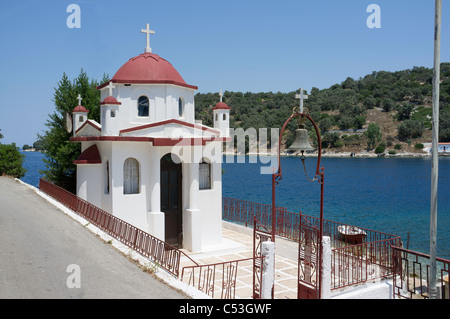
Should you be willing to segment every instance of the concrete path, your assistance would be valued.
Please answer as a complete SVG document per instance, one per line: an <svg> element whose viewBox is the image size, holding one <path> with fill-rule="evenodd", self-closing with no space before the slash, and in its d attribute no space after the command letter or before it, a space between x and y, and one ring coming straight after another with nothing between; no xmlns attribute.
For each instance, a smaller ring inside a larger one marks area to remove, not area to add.
<svg viewBox="0 0 450 319"><path fill-rule="evenodd" d="M59 298L63 299L80 298L186 298L186 296L160 281L131 262L121 253L94 235L80 224L38 195L32 189L10 178L0 176L0 299L13 298Z"/></svg>

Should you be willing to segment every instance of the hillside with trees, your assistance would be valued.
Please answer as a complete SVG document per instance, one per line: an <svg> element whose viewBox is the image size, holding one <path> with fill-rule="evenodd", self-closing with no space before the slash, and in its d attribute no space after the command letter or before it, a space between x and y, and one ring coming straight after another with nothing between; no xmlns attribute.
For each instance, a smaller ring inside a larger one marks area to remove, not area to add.
<svg viewBox="0 0 450 319"><path fill-rule="evenodd" d="M323 148L328 152L361 152L366 150L379 153L422 152L420 145L431 141L432 70L421 66L406 70L394 72L378 71L356 80L349 78L326 89L312 88L308 98L305 102L305 107L320 129ZM89 110L89 118L100 122L100 94L96 87L110 78L106 75L99 81L90 78L82 69L78 77L70 80L65 73L55 87L54 98L55 109L46 122L47 130L38 135L38 140L33 146L45 152L45 178L69 189L73 190L76 173L76 168L72 161L80 155L80 145L69 141L71 134L65 130L64 119L66 111L70 113L77 104L77 95L82 94L83 106ZM243 129L254 128L258 132L260 128L267 128L268 140L270 145L270 128L280 128L291 114L293 108L300 102L295 98L296 92L283 93L279 92L247 93L224 91L224 100L232 109L230 115L230 127ZM450 142L450 63L441 63L440 112L440 142ZM212 109L219 100L219 93L197 93L195 99L196 119L202 121L204 125L212 126ZM282 147L289 147L293 139L293 132L297 127L295 121L291 121L283 138ZM317 142L311 127L308 127L313 144ZM7 160L19 163L20 158ZM20 171L15 175L19 176L24 172ZM18 148L13 144L12 149Z"/></svg>
<svg viewBox="0 0 450 319"><path fill-rule="evenodd" d="M361 152L366 150L381 153L421 152L421 144L431 142L432 95L433 70L425 67L415 67L407 70L392 72L382 71L374 72L356 80L349 77L341 83L322 90L315 88L308 92L309 98L303 104L320 128L322 143L326 151L337 152ZM250 93L224 91L224 100L232 109L230 115L230 127L247 129L251 127L256 129L263 128L273 128L280 128L292 112L293 107L299 103L295 96L299 92L280 93L282 92ZM440 142L450 142L450 63L441 63L440 103L440 123L439 136ZM212 125L211 110L220 99L217 93L199 93L195 95L196 111L196 118L207 125ZM283 139L283 146L290 146L296 125L292 120ZM310 133L311 139L316 135Z"/></svg>

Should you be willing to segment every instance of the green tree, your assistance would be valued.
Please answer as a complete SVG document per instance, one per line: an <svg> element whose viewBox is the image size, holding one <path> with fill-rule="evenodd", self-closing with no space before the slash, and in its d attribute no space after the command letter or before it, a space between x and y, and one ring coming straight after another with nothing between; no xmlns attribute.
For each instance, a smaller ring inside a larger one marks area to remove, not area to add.
<svg viewBox="0 0 450 319"><path fill-rule="evenodd" d="M324 147L325 148L329 146L333 148L342 146L343 145L342 141L341 141L338 133L333 133L327 132L325 133L324 133L321 140L322 142L322 147Z"/></svg>
<svg viewBox="0 0 450 319"><path fill-rule="evenodd" d="M353 123L354 128L359 129L361 129L366 122L366 117L364 116L355 116Z"/></svg>
<svg viewBox="0 0 450 319"><path fill-rule="evenodd" d="M375 123L370 123L367 130L367 145L369 149L373 149L375 146L381 139L382 134L379 126Z"/></svg>
<svg viewBox="0 0 450 319"><path fill-rule="evenodd" d="M401 121L409 119L414 108L414 104L410 103L404 103L398 107L397 110L397 116L396 116L398 121Z"/></svg>
<svg viewBox="0 0 450 319"><path fill-rule="evenodd" d="M450 142L450 110L442 110L439 119L439 138L440 142Z"/></svg>
<svg viewBox="0 0 450 319"><path fill-rule="evenodd" d="M319 121L319 125L318 123L321 132L325 132L329 130L334 124L332 117L328 116L323 118Z"/></svg>
<svg viewBox="0 0 450 319"><path fill-rule="evenodd" d="M82 98L82 105L89 110L88 118L100 122L100 93L96 88L99 84L96 80L91 80L82 69L79 75L76 79L71 81L65 73L55 89L53 101L55 105L55 111L49 117L46 124L47 130L38 135L42 148L46 150L44 161L47 168L41 172L45 178L72 191L74 190L76 174L76 166L72 163L79 155L81 151L81 147L79 143L74 143L69 140L72 134L67 132L65 128L65 115L67 111L69 115L78 104L77 96L80 94ZM108 77L105 74L101 83L108 81Z"/></svg>
<svg viewBox="0 0 450 319"><path fill-rule="evenodd" d="M421 136L424 130L423 124L419 121L410 119L404 121L398 125L398 138L401 140L405 140L409 138L416 138Z"/></svg>
<svg viewBox="0 0 450 319"><path fill-rule="evenodd" d="M352 127L354 123L354 119L349 116L344 115L344 116L341 117L338 123L339 128L342 130L346 130L351 128Z"/></svg>
<svg viewBox="0 0 450 319"><path fill-rule="evenodd" d="M5 175L11 176L13 177L20 178L24 176L27 170L23 166L24 155L19 152L19 148L14 143L10 144L0 144L0 176ZM0 139L4 137L0 132Z"/></svg>

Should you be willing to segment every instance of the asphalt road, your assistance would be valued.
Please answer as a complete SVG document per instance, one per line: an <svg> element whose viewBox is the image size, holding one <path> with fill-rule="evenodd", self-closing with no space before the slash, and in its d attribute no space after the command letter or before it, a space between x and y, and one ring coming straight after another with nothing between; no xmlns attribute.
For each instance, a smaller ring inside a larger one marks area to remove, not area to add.
<svg viewBox="0 0 450 319"><path fill-rule="evenodd" d="M24 185L8 177L0 177L0 299L12 298L23 299L35 298L71 299L122 298L139 299L137 298L179 299L187 297L150 275L144 272L119 252L78 223Z"/></svg>

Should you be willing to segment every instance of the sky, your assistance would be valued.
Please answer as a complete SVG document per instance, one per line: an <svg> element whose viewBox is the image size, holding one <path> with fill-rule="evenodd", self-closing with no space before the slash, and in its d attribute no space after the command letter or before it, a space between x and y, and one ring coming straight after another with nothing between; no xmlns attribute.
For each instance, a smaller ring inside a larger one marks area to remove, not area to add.
<svg viewBox="0 0 450 319"><path fill-rule="evenodd" d="M121 1L117 0L30 0L12 1L3 1L0 13L0 132L4 137L0 142L6 144L14 142L20 148L25 144L32 145L46 128L45 124L55 108L52 100L55 88L65 72L70 79L77 78L82 68L91 79L101 80L104 74L111 76L129 59L144 52L146 44L146 35L140 32L148 22L155 33L150 39L152 51L170 62L188 84L197 86L200 93L227 91L254 92L291 92L302 88L308 91L313 87L324 89L349 77L357 79L375 71L394 71L410 69L416 66L433 67L434 0L309 0L238 0L219 1L213 0L170 1L138 0ZM450 62L450 3L444 0L442 10L441 62ZM80 28L69 28L67 20L73 21L73 10L67 10L72 3L80 7ZM366 10L370 4L378 4L379 11ZM379 27L369 28L368 21L379 22ZM373 20L375 12L380 19Z"/></svg>

